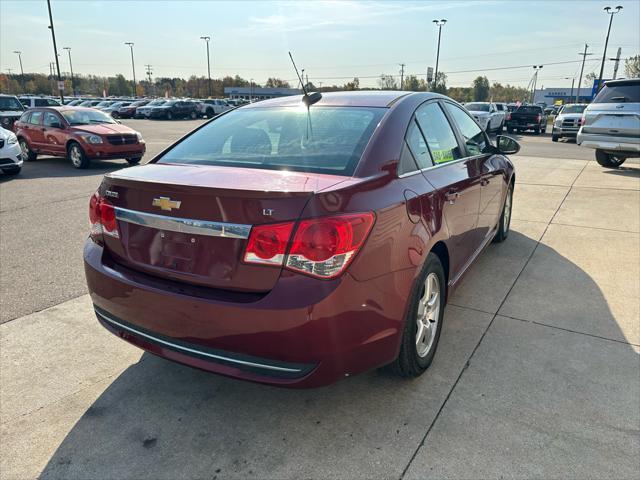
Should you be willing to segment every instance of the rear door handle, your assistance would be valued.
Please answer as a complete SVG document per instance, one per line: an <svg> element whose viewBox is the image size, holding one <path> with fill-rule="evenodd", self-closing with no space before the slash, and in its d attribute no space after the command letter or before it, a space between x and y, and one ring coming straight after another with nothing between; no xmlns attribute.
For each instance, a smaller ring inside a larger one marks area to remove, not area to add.
<svg viewBox="0 0 640 480"><path fill-rule="evenodd" d="M454 204L456 200L460 195L461 194L453 190L451 190L445 194L445 198L449 203L450 204Z"/></svg>

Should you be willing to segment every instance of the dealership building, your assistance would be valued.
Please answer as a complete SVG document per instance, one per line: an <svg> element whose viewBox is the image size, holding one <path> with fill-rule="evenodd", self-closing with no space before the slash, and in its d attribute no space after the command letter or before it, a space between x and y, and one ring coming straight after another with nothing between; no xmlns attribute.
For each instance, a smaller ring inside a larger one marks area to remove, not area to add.
<svg viewBox="0 0 640 480"><path fill-rule="evenodd" d="M225 96L232 99L249 100L261 100L281 97L301 94L302 93L299 89L289 88L269 88L247 87L225 87L224 90Z"/></svg>
<svg viewBox="0 0 640 480"><path fill-rule="evenodd" d="M577 93L579 96L578 103L587 103L591 102L594 92L593 87L580 88L578 93L577 88L572 89L563 87L553 87L549 88L544 88L536 91L534 97L534 103L544 103L548 106L554 105L557 102L562 102L562 104L571 103L575 103L575 97Z"/></svg>

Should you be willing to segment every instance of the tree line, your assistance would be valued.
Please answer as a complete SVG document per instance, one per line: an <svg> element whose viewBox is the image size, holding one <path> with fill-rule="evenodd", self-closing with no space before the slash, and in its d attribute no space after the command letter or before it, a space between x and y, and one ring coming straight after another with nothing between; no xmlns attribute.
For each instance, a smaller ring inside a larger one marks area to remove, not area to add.
<svg viewBox="0 0 640 480"><path fill-rule="evenodd" d="M423 78L412 75L406 76L400 85L397 76L381 74L377 82L378 89L389 90L430 91L445 94L460 102L475 101L497 101L506 102L523 101L529 98L530 92L525 88L502 84L497 82L490 84L486 76L478 76L469 87L448 87L446 73L438 72L436 80L429 83ZM252 82L238 75L211 79L211 96L209 92L209 83L207 77L193 75L187 79L176 77L161 77L142 79L136 83L136 96L160 96L202 98L212 97L224 97L224 87L249 87L292 88L290 82L274 77L270 78L263 84ZM79 95L108 96L131 96L133 92L133 82L120 74L113 76L83 75L75 75L72 87L70 75L65 75L65 87L64 92L66 96ZM19 74L0 74L0 92L8 94L17 94L58 95L56 77L37 73L25 73L24 78ZM340 85L324 85L321 91L356 90L372 89L360 87L360 78L356 77ZM310 81L306 90L317 90L316 86Z"/></svg>

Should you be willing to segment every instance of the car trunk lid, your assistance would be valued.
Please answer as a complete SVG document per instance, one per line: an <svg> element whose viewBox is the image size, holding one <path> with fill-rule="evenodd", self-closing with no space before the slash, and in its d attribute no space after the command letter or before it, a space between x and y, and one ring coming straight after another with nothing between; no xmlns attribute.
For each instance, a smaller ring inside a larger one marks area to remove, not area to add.
<svg viewBox="0 0 640 480"><path fill-rule="evenodd" d="M584 113L585 120L583 130L584 133L620 136L630 136L637 137L640 131L640 103L596 103L587 108Z"/></svg>
<svg viewBox="0 0 640 480"><path fill-rule="evenodd" d="M104 235L105 247L116 262L149 274L202 286L240 291L265 292L271 289L280 275L281 267L244 264L242 260L252 225L296 221L310 197L316 192L348 179L341 176L243 168L190 165L151 164L122 170L105 176L100 194L116 207L119 238Z"/></svg>

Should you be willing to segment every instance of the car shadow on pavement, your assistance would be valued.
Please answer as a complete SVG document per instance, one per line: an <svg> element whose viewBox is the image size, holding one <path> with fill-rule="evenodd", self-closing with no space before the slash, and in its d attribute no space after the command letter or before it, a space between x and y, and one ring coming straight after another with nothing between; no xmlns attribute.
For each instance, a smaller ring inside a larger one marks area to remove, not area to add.
<svg viewBox="0 0 640 480"><path fill-rule="evenodd" d="M312 390L282 389L230 379L176 364L149 354L114 378L71 429L50 459L39 478L93 478L260 478L353 477L367 478L392 476L398 478L416 450L459 375L467 363L491 315L450 307L447 314L465 317L453 319L443 336L434 364L422 378L413 381L396 378L380 370L349 378L330 386ZM587 273L551 248L539 244L535 254L541 256L543 265L552 264L554 268L542 282L530 279L535 286L551 296L538 302L556 302L552 309L558 317L585 318L585 329L595 322L614 336L621 336L620 330L599 287ZM491 255L502 254L523 264L537 241L513 230L507 242L490 246ZM589 301L575 310L573 301L562 301L562 284L568 281L573 285L564 295L577 291ZM612 393L605 403L608 409L627 409L638 401ZM568 366L553 363L555 356L549 352L545 374L555 378ZM587 371L582 402L588 402L597 379L589 379ZM466 327L482 315L487 320L475 331L473 339ZM566 405L555 405L557 399L550 395L548 409L558 416ZM593 429L603 428L599 418L584 417L584 423L592 422ZM476 272L471 281L486 282L487 274ZM518 278L519 267L509 271L511 284ZM491 268L489 264L479 262L473 268ZM513 392L499 391L495 395L509 395ZM533 276L546 275L533 269ZM546 456L539 449L535 456ZM575 334L579 341L586 336ZM595 399L603 400L599 391ZM461 361L455 365L452 356ZM71 403L83 401L68 399Z"/></svg>
<svg viewBox="0 0 640 480"><path fill-rule="evenodd" d="M0 175L0 182L5 182L11 180L25 180L35 178L70 177L82 177L87 176L100 175L123 168L128 166L126 160L108 160L92 161L88 169L75 169L68 159L61 157L39 157L36 161L30 162L24 162L20 174L16 175L8 175L4 174Z"/></svg>

